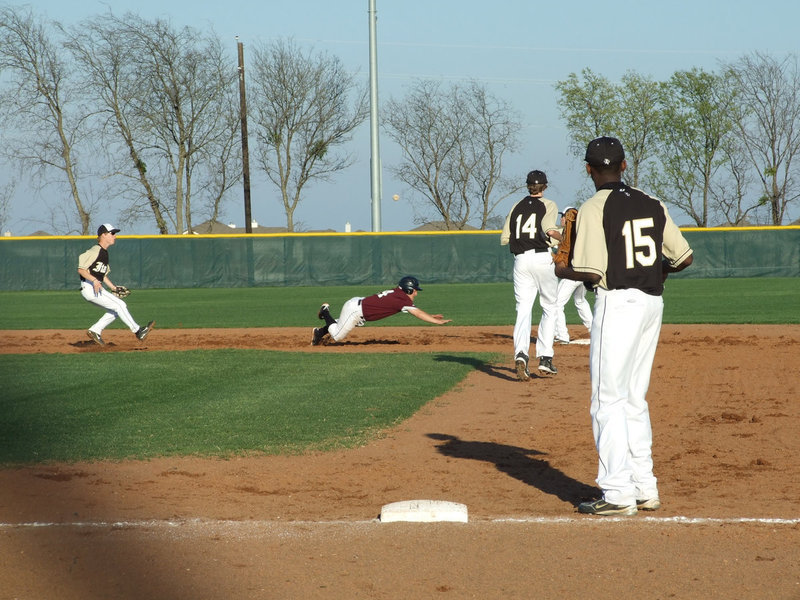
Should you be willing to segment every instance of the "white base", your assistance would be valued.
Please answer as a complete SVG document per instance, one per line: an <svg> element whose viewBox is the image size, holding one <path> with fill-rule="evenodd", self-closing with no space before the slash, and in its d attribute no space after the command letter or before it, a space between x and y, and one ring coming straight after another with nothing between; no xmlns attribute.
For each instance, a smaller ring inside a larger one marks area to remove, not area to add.
<svg viewBox="0 0 800 600"><path fill-rule="evenodd" d="M387 504L382 507L380 518L381 522L437 522L441 521L456 522L468 522L468 514L466 505L454 502L430 500L408 500Z"/></svg>

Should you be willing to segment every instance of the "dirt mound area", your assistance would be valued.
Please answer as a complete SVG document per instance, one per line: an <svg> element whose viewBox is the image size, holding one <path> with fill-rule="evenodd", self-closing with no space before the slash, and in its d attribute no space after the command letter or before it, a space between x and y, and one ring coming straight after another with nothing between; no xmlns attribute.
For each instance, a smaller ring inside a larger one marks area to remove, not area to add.
<svg viewBox="0 0 800 600"><path fill-rule="evenodd" d="M654 431L654 456L663 509L622 520L577 515L576 504L595 495L596 457L589 420L588 344L557 345L554 362L560 373L518 382L513 369L511 327L367 327L357 329L345 343L311 348L309 328L222 330L155 329L143 344L124 329L107 330L105 348L93 344L82 331L4 331L1 353L79 353L232 348L273 349L322 353L431 351L446 357L465 351L499 352L500 360L470 374L461 384L373 442L358 449L308 455L214 460L189 457L136 462L60 464L0 470L0 598L240 599L245 598L729 598L800 598L800 358L800 326L664 326L648 395ZM414 499L441 499L467 504L470 523L381 523L376 519L385 503ZM574 337L587 336L571 326Z"/></svg>

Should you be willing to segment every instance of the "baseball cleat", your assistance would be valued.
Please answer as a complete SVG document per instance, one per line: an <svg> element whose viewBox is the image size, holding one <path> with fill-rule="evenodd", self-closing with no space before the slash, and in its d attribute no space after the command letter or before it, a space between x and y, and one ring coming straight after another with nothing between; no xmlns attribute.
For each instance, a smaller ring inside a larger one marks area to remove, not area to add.
<svg viewBox="0 0 800 600"><path fill-rule="evenodd" d="M658 510L661 506L660 500L657 496L652 498L639 500L636 501L637 510L652 511Z"/></svg>
<svg viewBox="0 0 800 600"><path fill-rule="evenodd" d="M143 341L147 336L155 324L155 321L150 321L147 325L139 328L135 334L138 340Z"/></svg>
<svg viewBox="0 0 800 600"><path fill-rule="evenodd" d="M550 373L555 375L558 372L556 368L552 363L552 357L540 357L538 369L541 371Z"/></svg>
<svg viewBox="0 0 800 600"><path fill-rule="evenodd" d="M318 313L318 317L321 321L325 319L325 314L330 312L329 311L329 304L327 303L323 303L320 308Z"/></svg>
<svg viewBox="0 0 800 600"><path fill-rule="evenodd" d="M571 342L567 339L559 338L555 338L554 342L563 345L569 345L570 343Z"/></svg>
<svg viewBox="0 0 800 600"><path fill-rule="evenodd" d="M515 358L515 363L517 375L520 381L528 381L530 378L530 374L528 368L528 357L522 352L518 352Z"/></svg>
<svg viewBox="0 0 800 600"><path fill-rule="evenodd" d="M316 346L320 344L326 333L320 328L314 328L312 331L312 336L311 345Z"/></svg>
<svg viewBox="0 0 800 600"><path fill-rule="evenodd" d="M105 344L106 343L102 340L101 335L91 330L88 330L87 333L88 337L94 341L97 345L104 346Z"/></svg>
<svg viewBox="0 0 800 600"><path fill-rule="evenodd" d="M579 504L578 508L578 512L585 514L591 514L601 516L633 516L637 514L637 505L628 506L624 505L618 505L609 503L602 499L598 499L593 501Z"/></svg>

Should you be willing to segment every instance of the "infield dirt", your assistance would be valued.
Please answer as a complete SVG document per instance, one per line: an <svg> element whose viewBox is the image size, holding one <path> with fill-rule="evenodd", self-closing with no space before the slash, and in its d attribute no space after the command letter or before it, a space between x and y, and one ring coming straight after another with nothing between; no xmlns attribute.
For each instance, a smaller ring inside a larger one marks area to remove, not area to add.
<svg viewBox="0 0 800 600"><path fill-rule="evenodd" d="M648 394L654 431L654 456L663 509L620 520L578 515L576 504L595 495L596 456L589 421L588 345L556 346L557 375L518 382L511 358L511 327L360 327L344 344L310 348L310 329L154 330L143 344L121 329L106 332L107 347L95 346L82 331L3 331L2 353L89 353L238 347L331 353L427 351L453 361L464 351L499 352L500 360L470 373L458 387L427 404L417 414L367 445L351 450L286 457L259 456L229 459L170 458L147 461L58 464L0 470L0 599L221 599L592 598L800 598L800 326L743 325L730 326L664 325ZM447 500L467 504L470 523L381 523L376 519L385 503L414 499ZM578 327L569 327L575 337L586 336Z"/></svg>

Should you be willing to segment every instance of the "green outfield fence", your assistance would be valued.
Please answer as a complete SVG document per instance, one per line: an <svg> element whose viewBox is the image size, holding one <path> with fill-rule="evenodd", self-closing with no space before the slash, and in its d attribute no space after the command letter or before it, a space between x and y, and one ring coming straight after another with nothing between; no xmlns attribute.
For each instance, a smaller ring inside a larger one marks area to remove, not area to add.
<svg viewBox="0 0 800 600"><path fill-rule="evenodd" d="M383 285L406 273L418 276L424 283L482 283L511 281L512 259L507 246L499 246L500 231L474 231L466 232L432 232L272 234L121 236L110 250L113 281L136 289L161 288L359 285ZM739 228L681 229L695 252L692 267L676 276L694 278L752 277L800 277L800 226ZM77 257L94 243L94 236L0 237L0 291L65 290L78 288Z"/></svg>

